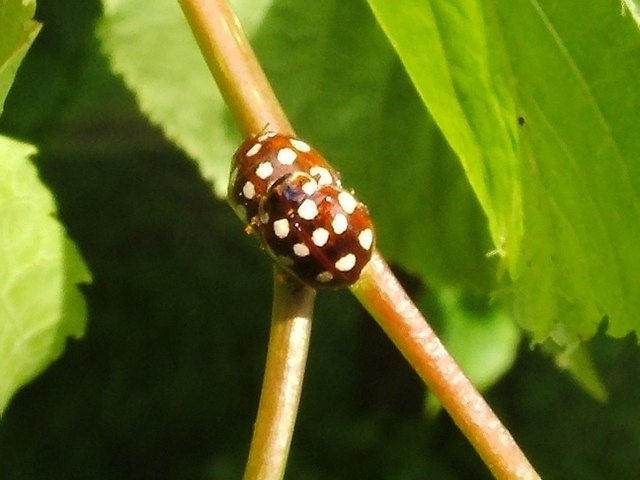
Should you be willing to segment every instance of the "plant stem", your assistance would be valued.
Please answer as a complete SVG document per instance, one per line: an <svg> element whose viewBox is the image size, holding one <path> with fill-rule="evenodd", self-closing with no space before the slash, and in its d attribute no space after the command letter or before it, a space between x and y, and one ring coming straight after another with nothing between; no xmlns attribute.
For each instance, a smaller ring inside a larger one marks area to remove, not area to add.
<svg viewBox="0 0 640 480"><path fill-rule="evenodd" d="M261 132L268 123L270 130L286 133L294 133L292 128L265 75L234 13L226 0L180 0L181 7L211 71L228 106L236 118L245 137Z"/></svg>
<svg viewBox="0 0 640 480"><path fill-rule="evenodd" d="M278 480L283 478L300 398L308 349L315 294L315 290L301 283L276 267L274 271L274 295L270 336L262 389L244 480ZM246 137L261 132L267 124L270 129L285 133L295 133L268 82L238 21L226 0L180 0L180 4L200 47L204 57L229 107Z"/></svg>
<svg viewBox="0 0 640 480"><path fill-rule="evenodd" d="M506 429L463 373L404 291L380 255L375 252L360 281L351 289L378 322L424 381L440 399L444 407L478 452L497 479L504 480L536 480L540 478ZM264 380L255 428L244 480L276 480L283 477L300 395L307 353L315 292L276 268L272 324ZM294 133L261 68L236 18L226 0L180 0L181 5L208 64L227 102L245 136L258 133L268 124L271 129L285 133Z"/></svg>
<svg viewBox="0 0 640 480"><path fill-rule="evenodd" d="M306 306L313 305L315 290L301 286L288 275L275 272L275 290L271 330L263 385L254 432L244 478L246 480L274 480L283 478L298 406L306 362L311 326L311 312Z"/></svg>
<svg viewBox="0 0 640 480"><path fill-rule="evenodd" d="M408 296L378 252L374 252L371 260L363 272L361 279L351 288L354 294L376 320L427 385L438 397L454 421L466 436L497 479L504 480L539 480L540 478L512 437L445 348L427 322Z"/></svg>

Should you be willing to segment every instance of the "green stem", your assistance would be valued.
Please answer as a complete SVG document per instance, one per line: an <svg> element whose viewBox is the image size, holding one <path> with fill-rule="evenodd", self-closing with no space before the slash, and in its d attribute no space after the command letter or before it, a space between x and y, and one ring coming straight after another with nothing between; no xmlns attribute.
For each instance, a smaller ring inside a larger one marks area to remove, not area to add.
<svg viewBox="0 0 640 480"><path fill-rule="evenodd" d="M275 267L274 296L270 336L261 396L255 424L253 437L243 480L277 480L283 478L301 393L310 334L315 292ZM238 21L226 0L180 0L180 4L200 47L204 57L229 107L246 137L261 132L267 124L270 129L285 133L295 133L268 82Z"/></svg>

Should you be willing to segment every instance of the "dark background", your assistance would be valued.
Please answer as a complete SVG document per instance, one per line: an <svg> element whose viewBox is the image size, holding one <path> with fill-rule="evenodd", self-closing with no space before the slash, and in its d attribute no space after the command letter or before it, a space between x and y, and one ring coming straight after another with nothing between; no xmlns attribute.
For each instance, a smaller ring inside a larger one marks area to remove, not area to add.
<svg viewBox="0 0 640 480"><path fill-rule="evenodd" d="M16 395L0 422L0 479L232 479L241 477L258 400L267 339L271 296L270 264L243 230L227 205L215 198L191 161L173 147L138 112L131 94L113 77L93 35L98 2L41 2L37 17L46 24L19 73L0 122L1 131L38 145L37 168L57 199L60 216L88 264L94 279L84 290L90 313L85 338L70 342L63 357ZM397 352L347 292L320 293L306 378L287 479L487 479L491 476L445 413L429 419L424 413L425 390ZM545 479L634 479L640 469L640 390L637 385L640 361L634 339L615 341L599 336L591 345L611 398L606 406L595 402L545 357L523 345L514 368L486 395ZM397 266L411 291L428 295L429 288ZM431 314L437 320L437 304Z"/></svg>

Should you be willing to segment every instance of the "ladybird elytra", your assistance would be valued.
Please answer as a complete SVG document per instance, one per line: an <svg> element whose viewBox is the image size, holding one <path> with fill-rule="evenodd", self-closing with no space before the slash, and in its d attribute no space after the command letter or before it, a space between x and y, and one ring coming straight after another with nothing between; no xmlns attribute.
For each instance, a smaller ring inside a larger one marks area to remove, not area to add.
<svg viewBox="0 0 640 480"><path fill-rule="evenodd" d="M351 285L358 279L363 268L370 260L375 241L375 232L366 206L356 199L354 194L342 186L340 175L330 165L323 156L307 143L293 136L267 131L248 139L240 145L233 158L228 193L230 204L245 224L248 233L257 233L266 251L283 268L304 282L314 287L339 287Z"/></svg>
<svg viewBox="0 0 640 480"><path fill-rule="evenodd" d="M347 197L341 195L345 190L334 184L319 186L310 194L305 192L305 185L316 181L306 172L297 172L284 176L276 182L262 199L259 206L259 218L267 219L262 224L259 233L267 252L286 269L305 282L315 287L337 287L350 285L358 279L361 271L370 259L374 240L374 232L367 208L350 193ZM341 202L340 198L349 198L348 202ZM283 264L282 259L288 259Z"/></svg>

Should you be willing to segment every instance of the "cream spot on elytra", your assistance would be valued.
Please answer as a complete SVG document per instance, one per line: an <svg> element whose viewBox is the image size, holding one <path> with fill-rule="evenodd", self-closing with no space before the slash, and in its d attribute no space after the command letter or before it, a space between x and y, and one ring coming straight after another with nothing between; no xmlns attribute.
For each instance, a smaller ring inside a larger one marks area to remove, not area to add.
<svg viewBox="0 0 640 480"><path fill-rule="evenodd" d="M309 220L313 220L318 214L318 210L317 206L313 200L309 199L305 199L298 208L298 214L302 219Z"/></svg>
<svg viewBox="0 0 640 480"><path fill-rule="evenodd" d="M256 175L260 178L264 180L271 176L274 170L272 164L269 162L262 162L264 163L260 163L256 169Z"/></svg>
<svg viewBox="0 0 640 480"><path fill-rule="evenodd" d="M311 148L307 143L301 140L295 138L291 138L290 141L291 145L299 151L302 152L308 152L312 149Z"/></svg>
<svg viewBox="0 0 640 480"><path fill-rule="evenodd" d="M247 151L245 155L247 157L251 157L258 153L262 147L262 144L260 143L256 143L248 150Z"/></svg>
<svg viewBox="0 0 640 480"><path fill-rule="evenodd" d="M333 183L333 178L330 171L323 167L315 166L310 168L309 172L312 176L317 177L318 184L322 186L323 185L327 185Z"/></svg>
<svg viewBox="0 0 640 480"><path fill-rule="evenodd" d="M339 271L343 272L347 272L351 270L355 266L356 262L356 257L352 252L338 259L335 263L335 268Z"/></svg>
<svg viewBox="0 0 640 480"><path fill-rule="evenodd" d="M296 256L301 257L305 257L309 255L310 251L308 247L303 243L297 243L293 245L293 251Z"/></svg>
<svg viewBox="0 0 640 480"><path fill-rule="evenodd" d="M342 191L338 196L338 201L340 205L344 210L348 214L352 214L355 210L358 203L356 199L348 192Z"/></svg>
<svg viewBox="0 0 640 480"><path fill-rule="evenodd" d="M358 235L358 240L363 249L368 250L371 248L373 241L373 233L371 229L368 228L364 230Z"/></svg>
<svg viewBox="0 0 640 480"><path fill-rule="evenodd" d="M315 180L311 179L311 180L307 182L301 187L304 192L308 195L312 195L316 192L318 188L318 184Z"/></svg>
<svg viewBox="0 0 640 480"><path fill-rule="evenodd" d="M326 283L330 282L333 278L333 276L330 272L326 271L319 273L316 277L315 277L318 282L322 283Z"/></svg>
<svg viewBox="0 0 640 480"><path fill-rule="evenodd" d="M283 239L287 237L289 233L290 229L289 222L287 219L278 219L273 224L273 229L275 234L278 238Z"/></svg>
<svg viewBox="0 0 640 480"><path fill-rule="evenodd" d="M341 214L336 214L332 222L332 227L334 232L339 235L343 233L347 230L348 226L348 221L345 215Z"/></svg>
<svg viewBox="0 0 640 480"><path fill-rule="evenodd" d="M277 156L277 161L283 165L292 165L297 158L297 154L294 150L285 147L278 151Z"/></svg>
<svg viewBox="0 0 640 480"><path fill-rule="evenodd" d="M319 247L323 247L327 242L329 238L329 231L323 228L318 228L313 231L312 236L312 240L315 245Z"/></svg>
<svg viewBox="0 0 640 480"><path fill-rule="evenodd" d="M243 194L246 199L251 200L255 195L255 187L253 183L249 181L247 181L244 185L242 189Z"/></svg>

